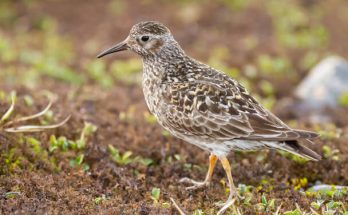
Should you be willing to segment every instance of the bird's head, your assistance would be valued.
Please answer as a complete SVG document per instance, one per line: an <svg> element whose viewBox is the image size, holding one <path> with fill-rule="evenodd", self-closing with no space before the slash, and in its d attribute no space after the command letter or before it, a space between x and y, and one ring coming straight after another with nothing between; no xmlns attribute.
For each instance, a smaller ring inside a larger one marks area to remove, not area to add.
<svg viewBox="0 0 348 215"><path fill-rule="evenodd" d="M125 40L106 50L101 53L96 57L100 58L109 54L125 50L130 50L136 53L145 58L148 57L155 57L167 51L174 50L178 47L180 51L181 50L178 44L174 39L169 29L161 23L153 21L148 21L144 22L141 22L133 26L128 36Z"/></svg>

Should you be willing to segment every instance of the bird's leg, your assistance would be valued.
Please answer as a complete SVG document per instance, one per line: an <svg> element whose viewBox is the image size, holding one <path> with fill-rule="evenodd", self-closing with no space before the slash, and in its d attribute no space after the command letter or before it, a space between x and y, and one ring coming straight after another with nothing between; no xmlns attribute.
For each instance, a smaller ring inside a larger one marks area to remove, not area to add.
<svg viewBox="0 0 348 215"><path fill-rule="evenodd" d="M220 160L225 171L228 179L229 191L229 196L226 202L222 204L219 204L217 205L223 207L219 210L218 214L223 214L223 212L233 204L235 204L234 203L236 199L232 197L238 197L237 191L234 184L232 176L230 163L226 157L221 157Z"/></svg>
<svg viewBox="0 0 348 215"><path fill-rule="evenodd" d="M208 186L211 180L216 163L217 159L217 156L213 154L211 154L209 158L209 166L207 174L205 180L201 182L196 181L189 178L183 178L179 181L182 183L189 183L194 185L186 188L186 190L193 190L206 186Z"/></svg>

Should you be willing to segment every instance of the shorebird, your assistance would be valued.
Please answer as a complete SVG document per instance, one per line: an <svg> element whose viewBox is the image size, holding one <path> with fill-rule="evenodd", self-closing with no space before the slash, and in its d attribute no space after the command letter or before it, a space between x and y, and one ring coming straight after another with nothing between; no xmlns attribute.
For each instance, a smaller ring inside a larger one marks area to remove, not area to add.
<svg viewBox="0 0 348 215"><path fill-rule="evenodd" d="M132 27L128 36L125 40L99 54L98 58L113 53L125 50L130 50L138 54L143 59L143 78L142 83L143 91L147 105L151 113L156 117L158 122L173 135L185 141L210 152L208 172L204 181L200 182L184 177L180 182L191 183L189 190L207 186L211 180L216 162L220 160L227 175L230 193L228 198L218 213L223 213L234 201L237 196L237 191L234 185L229 161L226 157L231 150L240 150L277 149L286 151L311 160L318 160L322 157L299 142L300 140L307 141L318 136L315 132L293 129L259 104L240 83L222 72L196 60L186 55L167 27L156 21L147 21L136 24Z"/></svg>

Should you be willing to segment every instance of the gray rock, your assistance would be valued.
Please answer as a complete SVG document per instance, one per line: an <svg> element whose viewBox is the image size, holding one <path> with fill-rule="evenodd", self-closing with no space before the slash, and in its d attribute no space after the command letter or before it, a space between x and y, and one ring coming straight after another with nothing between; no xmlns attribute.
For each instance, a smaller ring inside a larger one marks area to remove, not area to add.
<svg viewBox="0 0 348 215"><path fill-rule="evenodd" d="M348 186L333 185L321 184L320 185L316 185L308 189L308 190L313 191L320 191L337 190L347 190L348 188Z"/></svg>
<svg viewBox="0 0 348 215"><path fill-rule="evenodd" d="M319 110L328 107L337 107L338 103L337 102L339 98L344 92L348 92L348 62L342 58L333 56L331 56L323 60L312 69L309 74L300 84L295 91L295 96L301 100L301 106L308 110Z"/></svg>

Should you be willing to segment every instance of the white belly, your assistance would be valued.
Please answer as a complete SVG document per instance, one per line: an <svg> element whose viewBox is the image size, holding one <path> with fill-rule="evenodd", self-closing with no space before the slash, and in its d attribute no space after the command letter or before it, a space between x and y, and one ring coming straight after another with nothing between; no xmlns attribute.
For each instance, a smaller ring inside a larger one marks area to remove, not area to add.
<svg viewBox="0 0 348 215"><path fill-rule="evenodd" d="M258 141L240 140L236 139L236 140L223 141L215 140L209 140L201 138L194 137L174 134L175 136L201 148L219 157L223 157L228 155L230 151L235 150L249 151L261 149L266 148L268 148L268 145L273 143L274 142L266 141Z"/></svg>

